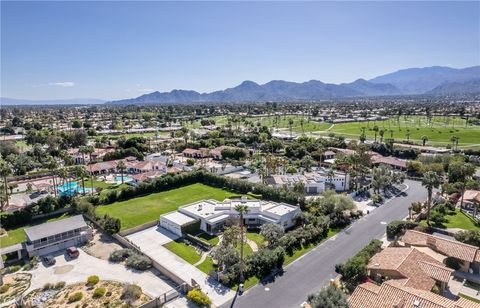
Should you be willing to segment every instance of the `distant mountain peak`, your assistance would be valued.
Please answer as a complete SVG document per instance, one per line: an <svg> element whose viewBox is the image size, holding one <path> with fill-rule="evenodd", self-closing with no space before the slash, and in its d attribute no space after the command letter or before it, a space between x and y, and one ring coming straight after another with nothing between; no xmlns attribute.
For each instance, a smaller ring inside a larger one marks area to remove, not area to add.
<svg viewBox="0 0 480 308"><path fill-rule="evenodd" d="M444 84L444 88L437 90L444 94L451 90L458 91L476 85L476 83L468 84L469 81L480 79L480 66L458 69L439 66L422 68L408 68L367 80L360 78L350 83L335 84L327 83L317 80L311 80L300 83L281 80L273 80L262 85L250 80L246 80L234 87L209 93L201 93L191 90L184 90L176 89L170 92L155 92L131 99L116 101L109 103L124 104L182 103L213 102L281 101L318 100L346 97L377 96L412 94L424 94ZM461 86L457 83L467 83ZM458 84L449 85L454 82Z"/></svg>

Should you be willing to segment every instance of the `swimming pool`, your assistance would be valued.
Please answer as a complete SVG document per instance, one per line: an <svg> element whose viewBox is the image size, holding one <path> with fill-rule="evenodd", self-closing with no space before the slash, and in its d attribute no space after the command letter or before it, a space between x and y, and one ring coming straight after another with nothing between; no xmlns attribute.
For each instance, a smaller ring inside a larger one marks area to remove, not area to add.
<svg viewBox="0 0 480 308"><path fill-rule="evenodd" d="M60 185L57 186L57 189L60 194L61 195L68 196L72 196L77 194L78 193L83 193L83 187L77 182L65 182L64 184ZM85 193L90 193L93 189L85 187Z"/></svg>
<svg viewBox="0 0 480 308"><path fill-rule="evenodd" d="M123 181L124 183L128 183L133 181L133 178L131 176L125 175L123 177ZM120 183L122 183L122 176L115 176L115 182Z"/></svg>

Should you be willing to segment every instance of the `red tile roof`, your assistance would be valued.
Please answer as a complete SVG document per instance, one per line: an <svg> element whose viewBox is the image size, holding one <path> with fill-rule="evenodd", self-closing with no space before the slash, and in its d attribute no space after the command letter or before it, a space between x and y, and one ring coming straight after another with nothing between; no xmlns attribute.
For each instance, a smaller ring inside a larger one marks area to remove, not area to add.
<svg viewBox="0 0 480 308"><path fill-rule="evenodd" d="M478 247L455 241L413 230L407 230L407 231L401 240L406 244L412 246L424 246L429 247L434 250L438 252L447 256L453 257L461 260L469 262L473 262L478 259L478 254L480 253Z"/></svg>

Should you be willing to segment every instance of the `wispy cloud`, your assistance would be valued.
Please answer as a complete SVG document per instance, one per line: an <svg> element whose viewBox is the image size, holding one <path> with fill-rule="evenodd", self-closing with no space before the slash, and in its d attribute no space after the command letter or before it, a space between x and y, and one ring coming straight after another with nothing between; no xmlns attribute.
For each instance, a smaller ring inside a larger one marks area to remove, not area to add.
<svg viewBox="0 0 480 308"><path fill-rule="evenodd" d="M60 82L52 82L48 83L49 86L53 86L68 87L72 87L76 84L74 82L70 81L64 81Z"/></svg>

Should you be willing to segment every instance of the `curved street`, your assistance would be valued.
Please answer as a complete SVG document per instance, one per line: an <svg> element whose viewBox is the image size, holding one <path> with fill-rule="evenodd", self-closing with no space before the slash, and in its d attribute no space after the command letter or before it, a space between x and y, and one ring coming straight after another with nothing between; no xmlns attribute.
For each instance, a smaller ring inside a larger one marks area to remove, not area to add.
<svg viewBox="0 0 480 308"><path fill-rule="evenodd" d="M344 262L360 250L373 239L382 237L385 232L386 225L389 221L405 218L408 214L408 208L412 202L424 201L428 194L419 181L404 180L409 187L403 195L398 196L354 223L349 227L330 239L326 241L302 257L298 259L286 267L282 276L276 277L274 281L263 284L258 284L222 307L246 308L255 307L268 307L285 308L300 307L302 303L306 301L308 294L316 293L332 279L337 275L334 270L336 264Z"/></svg>

